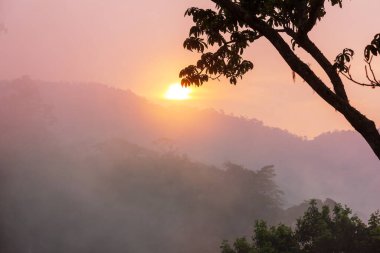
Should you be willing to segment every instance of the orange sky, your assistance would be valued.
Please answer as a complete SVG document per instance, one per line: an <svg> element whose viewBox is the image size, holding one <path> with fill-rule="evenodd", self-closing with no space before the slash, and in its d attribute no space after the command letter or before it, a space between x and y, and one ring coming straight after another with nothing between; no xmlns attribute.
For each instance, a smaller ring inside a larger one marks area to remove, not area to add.
<svg viewBox="0 0 380 253"><path fill-rule="evenodd" d="M133 90L138 94L159 102L168 85L178 81L178 73L182 66L193 63L198 56L182 49L182 43L192 22L189 18L185 19L182 15L188 6L212 6L208 0L189 1L167 0L162 1L98 0L1 0L0 5L0 21L8 31L0 35L0 79L11 79L26 75L36 79L59 81L95 81ZM219 83L214 82L193 91L192 95L195 99L185 102L197 107L211 107L223 110L227 113L257 118L267 125L279 127L302 136L312 137L322 132L349 128L344 119L327 105L304 83L299 79L293 84L290 71L278 54L262 39L248 50L246 56L254 62L255 68L236 87L223 80ZM379 30L380 18L380 0L346 0L343 9L333 8L316 28L311 36L331 60L345 47L355 49L358 54L354 63L358 76L363 66L361 53L364 47ZM351 102L380 124L380 89L366 89L346 83Z"/></svg>

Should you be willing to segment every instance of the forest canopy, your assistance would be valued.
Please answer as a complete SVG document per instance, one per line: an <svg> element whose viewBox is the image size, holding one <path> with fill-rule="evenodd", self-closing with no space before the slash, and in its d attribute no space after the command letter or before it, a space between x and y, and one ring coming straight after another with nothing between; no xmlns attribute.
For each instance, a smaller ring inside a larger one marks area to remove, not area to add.
<svg viewBox="0 0 380 253"><path fill-rule="evenodd" d="M380 214L378 211L372 214L369 219L367 224L361 221L356 215L352 215L352 211L348 207L344 207L338 204L331 210L328 206L318 207L315 200L312 200L309 207L303 215L297 221L295 228L290 227L285 225L269 226L263 221L256 221L254 231L251 242L244 237L236 239L232 245L225 241L221 244L221 253L262 253L266 252L287 253L307 253L311 252L322 253L330 253L339 252L346 253L369 252L373 253L380 252Z"/></svg>

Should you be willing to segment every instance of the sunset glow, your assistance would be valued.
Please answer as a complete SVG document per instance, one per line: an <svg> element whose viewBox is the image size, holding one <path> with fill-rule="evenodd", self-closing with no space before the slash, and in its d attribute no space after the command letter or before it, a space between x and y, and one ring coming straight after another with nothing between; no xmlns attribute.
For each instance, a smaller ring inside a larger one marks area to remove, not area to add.
<svg viewBox="0 0 380 253"><path fill-rule="evenodd" d="M92 0L0 0L0 253L195 253L312 253L380 253L380 0L170 0L164 1Z"/></svg>
<svg viewBox="0 0 380 253"><path fill-rule="evenodd" d="M177 83L170 85L165 94L165 98L171 100L185 100L190 99L190 97L191 89L187 87L186 88Z"/></svg>

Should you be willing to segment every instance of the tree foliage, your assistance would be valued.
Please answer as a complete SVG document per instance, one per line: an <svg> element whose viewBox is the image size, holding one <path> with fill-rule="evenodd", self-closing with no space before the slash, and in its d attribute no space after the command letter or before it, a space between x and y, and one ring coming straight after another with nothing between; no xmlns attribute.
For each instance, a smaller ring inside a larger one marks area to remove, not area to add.
<svg viewBox="0 0 380 253"><path fill-rule="evenodd" d="M380 213L376 212L372 214L367 224L363 223L356 215L352 215L352 211L348 208L337 204L331 212L329 206L324 206L320 209L316 206L316 201L311 201L309 207L302 218L298 219L295 229L284 225L268 227L266 223L262 221L257 221L254 228L254 232L251 242L245 238L238 238L231 246L227 241L223 241L221 248L222 253L322 253L333 253L337 252L346 253L369 252L373 253L380 252Z"/></svg>
<svg viewBox="0 0 380 253"><path fill-rule="evenodd" d="M230 83L235 85L249 70L253 69L253 62L243 57L245 50L253 43L263 37L269 41L295 73L305 80L316 93L329 104L343 115L348 121L366 140L376 155L380 158L380 135L374 122L353 107L350 103L341 76L345 77L357 84L374 88L380 87L379 83L372 66L372 58L380 54L380 34L376 35L372 41L364 50L365 65L365 71L368 83L358 81L351 76L350 64L355 52L350 49L345 49L336 58L334 62L330 62L318 47L309 37L309 33L326 14L326 5L343 7L343 0L226 0L210 0L216 4L216 9L203 9L195 7L189 8L184 15L192 17L194 24L190 29L188 38L184 41L183 48L200 53L200 58L197 62L182 69L179 74L183 86L195 85L199 86L208 81L224 77L228 79ZM323 82L307 64L295 54L296 48L302 48L316 61L329 78L329 82Z"/></svg>
<svg viewBox="0 0 380 253"><path fill-rule="evenodd" d="M374 70L372 64L373 57L380 55L380 33L373 38L370 44L366 46L364 50L365 72L366 77L368 82L363 82L359 81L353 77L350 71L350 62L354 55L354 50L346 48L343 52L338 55L335 60L334 66L338 72L348 79L356 84L363 86L368 86L373 88L380 87L380 82L377 78Z"/></svg>
<svg viewBox="0 0 380 253"><path fill-rule="evenodd" d="M245 49L253 42L262 36L258 29L254 29L248 24L237 17L232 13L225 9L220 7L217 11L192 7L185 12L185 16L191 16L195 25L190 28L189 36L184 43L184 48L202 53L201 58L196 65L191 65L181 71L182 84L186 86L191 84L200 85L210 78L215 79L213 75L222 76L229 78L231 84L236 84L237 78L240 78L249 70L253 68L253 63L242 58ZM277 30L282 29L296 37L300 38L308 33L319 19L325 16L324 1L316 0L290 1L277 0L269 1L259 1L244 0L240 1L233 1L243 9L267 24L272 28ZM210 46L218 45L218 49L213 53L204 51ZM337 5L342 6L342 0L330 1L332 5ZM297 41L293 38L293 49Z"/></svg>

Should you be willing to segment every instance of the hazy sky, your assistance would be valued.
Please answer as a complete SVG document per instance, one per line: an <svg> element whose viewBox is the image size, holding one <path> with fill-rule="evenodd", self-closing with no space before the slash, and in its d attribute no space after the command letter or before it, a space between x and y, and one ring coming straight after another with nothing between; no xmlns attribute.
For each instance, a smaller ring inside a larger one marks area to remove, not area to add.
<svg viewBox="0 0 380 253"><path fill-rule="evenodd" d="M12 79L28 74L31 78L53 81L95 81L131 90L152 100L159 101L168 85L179 81L178 72L183 67L196 61L197 55L183 50L182 45L192 21L182 15L189 6L212 6L208 0L190 1L168 0L161 1L99 0L0 0L0 21L7 30L0 35L0 79ZM327 105L304 83L299 79L293 84L290 70L274 50L262 39L248 50L246 56L254 62L255 68L236 87L230 85L224 80L219 83L211 83L193 91L194 100L184 102L196 107L212 107L229 113L257 118L267 125L279 127L294 133L311 137L323 132L338 129L349 129L348 125L342 117ZM357 76L363 74L362 50L379 31L380 17L380 0L346 0L343 9L335 8L330 10L327 16L316 28L311 36L331 60L345 47L353 48L358 52L354 63ZM351 102L380 124L380 89L367 89L347 83L347 87Z"/></svg>

